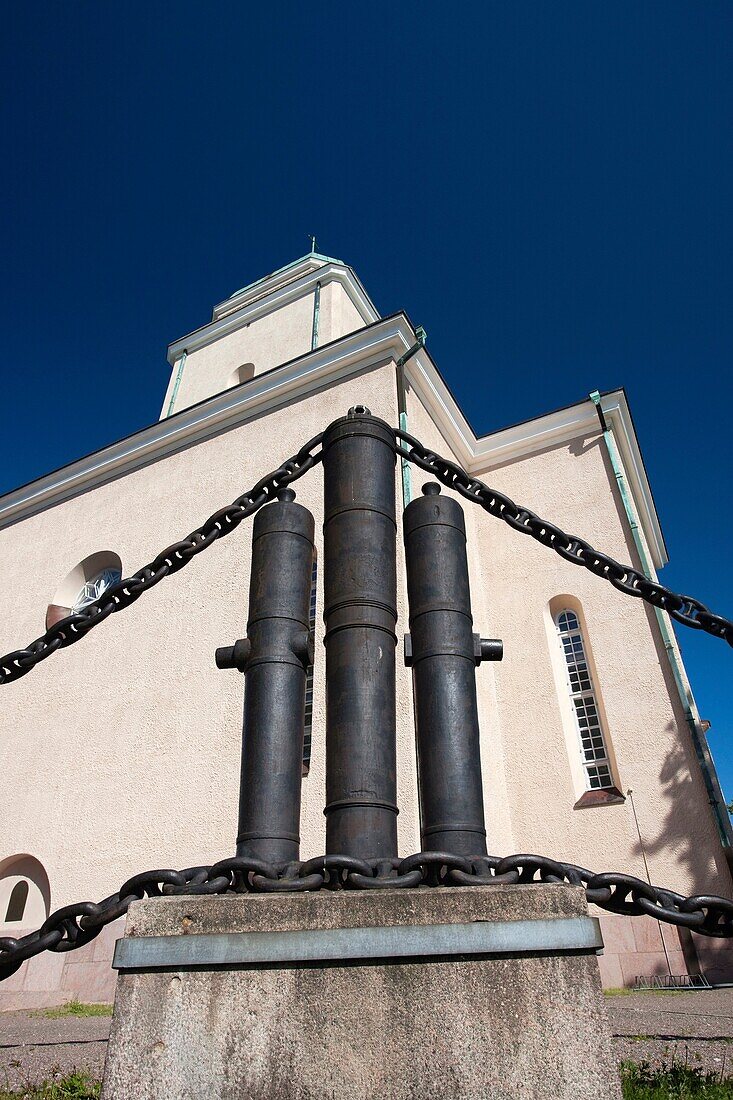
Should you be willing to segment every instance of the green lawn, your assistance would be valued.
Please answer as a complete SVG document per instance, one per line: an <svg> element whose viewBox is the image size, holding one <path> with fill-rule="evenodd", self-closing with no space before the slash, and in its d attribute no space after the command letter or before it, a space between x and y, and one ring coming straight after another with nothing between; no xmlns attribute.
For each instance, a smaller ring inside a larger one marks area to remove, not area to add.
<svg viewBox="0 0 733 1100"><path fill-rule="evenodd" d="M733 1076L723 1080L716 1074L705 1074L701 1070L680 1064L671 1064L660 1070L650 1068L647 1064L627 1062L620 1067L624 1100L733 1100ZM83 1073L76 1072L57 1080L47 1081L15 1091L0 1090L0 1100L99 1100L101 1084Z"/></svg>
<svg viewBox="0 0 733 1100"><path fill-rule="evenodd" d="M32 1014L51 1019L70 1017L92 1017L111 1016L113 1012L113 1006L108 1004L84 1003L73 999L63 1005L40 1010Z"/></svg>
<svg viewBox="0 0 733 1100"><path fill-rule="evenodd" d="M100 1095L101 1083L93 1080L85 1073L74 1072L57 1080L45 1081L38 1085L32 1085L17 1091L8 1091L0 1088L0 1100L96 1100Z"/></svg>

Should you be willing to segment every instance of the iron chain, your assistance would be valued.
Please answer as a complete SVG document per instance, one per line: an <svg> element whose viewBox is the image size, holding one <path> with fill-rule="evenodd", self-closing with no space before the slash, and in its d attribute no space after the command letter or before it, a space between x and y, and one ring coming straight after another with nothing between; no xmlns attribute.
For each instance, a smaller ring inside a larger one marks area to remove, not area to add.
<svg viewBox="0 0 733 1100"><path fill-rule="evenodd" d="M667 612L679 623L723 639L733 646L733 622L712 612L703 604L692 597L678 594L649 578L629 565L622 565L609 556L595 549L587 541L568 533L523 506L517 504L509 497L474 478L457 464L436 454L406 432L396 428L396 438L407 447L396 446L397 453L431 474L444 485L503 521L515 530L532 536L535 540L552 549L567 561L584 567L611 584L622 593L639 598Z"/></svg>
<svg viewBox="0 0 733 1100"><path fill-rule="evenodd" d="M24 648L7 654L0 659L0 685L9 683L20 678L53 653L78 641L111 614L126 608L166 577L179 571L194 557L210 546L218 539L234 531L240 523L276 497L277 493L301 477L321 461L321 452L312 453L322 443L323 432L309 441L293 456L226 507L212 514L200 527L162 551L148 564L131 576L112 585L96 600L58 621L41 636Z"/></svg>
<svg viewBox="0 0 733 1100"><path fill-rule="evenodd" d="M167 576L176 572L215 541L237 528L240 523L276 497L277 492L295 481L321 461L321 452L312 453L322 443L323 432L306 444L293 456L226 507L212 514L201 527L159 553L151 562L131 576L112 585L96 600L57 622L35 641L0 658L0 686L17 680L53 653L76 642L111 614L127 607ZM523 533L550 547L567 561L587 568L625 594L640 598L668 612L677 622L724 639L733 647L733 622L713 613L703 604L692 597L677 594L630 566L621 564L577 536L571 535L473 477L455 463L434 453L413 436L396 428L396 452L431 474L446 486Z"/></svg>
<svg viewBox="0 0 733 1100"><path fill-rule="evenodd" d="M46 950L61 952L79 948L92 940L104 926L124 915L133 899L180 894L223 894L229 892L295 892L325 889L382 889L527 883L564 883L584 888L587 900L610 912L631 915L648 915L710 937L733 938L733 901L712 895L685 896L622 873L595 874L579 866L531 855L469 859L445 853L423 852L406 858L365 861L346 856L328 855L283 866L245 858L228 858L210 867L149 871L129 879L118 892L98 903L82 902L55 911L38 930L20 938L0 937L0 981L12 975L24 961ZM157 555L149 565L111 586L99 599L61 620L30 645L0 658L0 685L20 678L52 653L75 642L111 614L122 609L237 526L321 461L322 432L300 449L298 453L229 505L210 516L201 527ZM455 463L436 454L398 428L395 450L451 489L576 564L611 582L622 593L640 598L668 612L676 621L722 638L733 646L733 623L711 611L695 599L675 593L628 566L622 565L473 477Z"/></svg>
<svg viewBox="0 0 733 1100"><path fill-rule="evenodd" d="M347 856L327 855L279 866L251 858L230 857L210 866L193 867L182 870L154 870L133 876L117 892L98 903L82 902L63 907L49 916L40 929L18 939L0 936L0 981L10 977L22 963L46 950L62 952L82 947L96 937L103 927L124 915L133 900L171 895L201 895L234 893L274 893L350 889L406 889L423 887L547 883L584 887L587 901L613 913L635 916L647 915L713 938L733 938L733 901L712 895L685 896L622 873L594 873L579 866L536 855L489 856L470 859L442 852L421 852L402 859L362 860Z"/></svg>

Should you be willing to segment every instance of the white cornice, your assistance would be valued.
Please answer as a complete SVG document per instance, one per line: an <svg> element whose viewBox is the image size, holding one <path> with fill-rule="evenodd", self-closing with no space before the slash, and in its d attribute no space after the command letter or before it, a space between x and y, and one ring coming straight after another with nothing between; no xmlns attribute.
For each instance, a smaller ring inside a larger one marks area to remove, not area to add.
<svg viewBox="0 0 733 1100"><path fill-rule="evenodd" d="M478 439L473 459L473 472L506 464L529 453L535 453L545 448L589 432L594 433L600 429L594 405L588 401L555 411L540 417L508 427Z"/></svg>
<svg viewBox="0 0 733 1100"><path fill-rule="evenodd" d="M271 411L295 397L302 398L314 390L396 357L408 346L408 336L412 331L404 315L399 314L360 330L180 412L96 452L0 497L0 528L8 525L166 455Z"/></svg>
<svg viewBox="0 0 733 1100"><path fill-rule="evenodd" d="M588 400L480 437L476 436L424 348L405 365L406 378L430 413L462 465L471 473L478 476L516 460L580 436L598 434L600 426L595 406ZM664 540L627 401L622 389L602 396L602 409L615 434L625 467L628 481L655 567L660 570L668 559Z"/></svg>
<svg viewBox="0 0 733 1100"><path fill-rule="evenodd" d="M309 263L303 263L305 273L282 284L276 280L273 290L267 289L268 283L262 284L256 294L254 287L241 292L243 304L218 316L216 311L225 309L226 302L216 307L213 321L172 343L168 349L168 361L172 366L185 351L190 354L264 316L314 291L316 284L320 282L322 286L332 282L341 285L367 326L380 318L378 313L352 269L345 265L329 262L316 267Z"/></svg>
<svg viewBox="0 0 733 1100"><path fill-rule="evenodd" d="M266 413L324 387L398 358L415 343L415 333L405 314L398 314L370 325L163 420L74 463L0 497L0 527L5 527L109 480ZM406 362L406 379L432 417L458 461L476 476L553 445L601 431L594 404L589 400L477 438L439 374L425 348ZM657 570L667 562L664 542L624 392L615 391L602 397L602 408L616 435L634 502Z"/></svg>
<svg viewBox="0 0 733 1100"><path fill-rule="evenodd" d="M309 254L261 279L238 290L226 299L214 306L211 320L215 320L269 294L290 282L304 275L321 268L330 262L339 262L313 254Z"/></svg>

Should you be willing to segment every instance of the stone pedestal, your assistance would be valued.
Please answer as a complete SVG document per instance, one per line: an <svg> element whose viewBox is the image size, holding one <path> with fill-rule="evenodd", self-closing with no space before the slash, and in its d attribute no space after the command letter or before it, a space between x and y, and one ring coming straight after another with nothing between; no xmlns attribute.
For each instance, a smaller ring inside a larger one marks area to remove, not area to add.
<svg viewBox="0 0 733 1100"><path fill-rule="evenodd" d="M114 964L120 970L102 1099L230 1100L363 1100L482 1100L619 1098L621 1094L612 1053L596 957L600 938L580 888L538 885L217 897L172 897L132 903L124 939L118 942Z"/></svg>

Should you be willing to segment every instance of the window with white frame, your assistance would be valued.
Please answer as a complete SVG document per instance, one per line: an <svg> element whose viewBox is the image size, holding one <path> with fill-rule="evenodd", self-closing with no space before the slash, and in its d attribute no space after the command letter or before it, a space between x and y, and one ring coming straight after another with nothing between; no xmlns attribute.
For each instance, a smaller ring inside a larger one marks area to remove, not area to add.
<svg viewBox="0 0 733 1100"><path fill-rule="evenodd" d="M568 688L579 735L581 758L585 773L587 789L594 790L614 788L614 783L593 682L586 654L586 649L578 616L571 609L564 609L556 614L555 621L565 660Z"/></svg>

